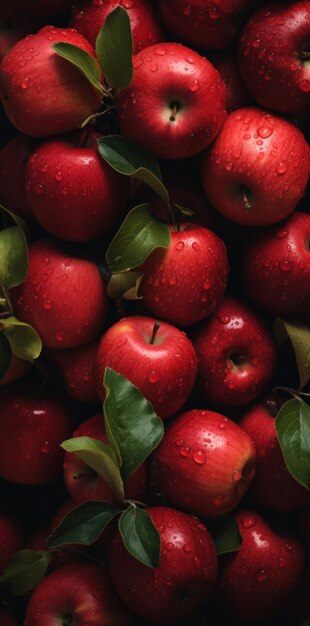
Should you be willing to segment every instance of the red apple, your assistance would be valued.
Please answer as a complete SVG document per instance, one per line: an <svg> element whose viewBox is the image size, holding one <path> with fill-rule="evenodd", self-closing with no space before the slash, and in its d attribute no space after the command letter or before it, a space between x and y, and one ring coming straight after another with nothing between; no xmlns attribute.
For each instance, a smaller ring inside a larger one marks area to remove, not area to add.
<svg viewBox="0 0 310 626"><path fill-rule="evenodd" d="M310 323L310 256L309 252L310 232L310 214L295 212L282 223L255 232L249 241L242 262L245 289L247 294L257 303L272 314L282 317L295 317Z"/></svg>
<svg viewBox="0 0 310 626"><path fill-rule="evenodd" d="M95 403L99 401L99 397L97 389L97 383L95 373L95 365L98 347L98 343L94 341L79 347L59 350L47 350L48 359L57 367L62 379L66 393L70 398L79 402L91 403Z"/></svg>
<svg viewBox="0 0 310 626"><path fill-rule="evenodd" d="M247 88L253 97L260 106L282 113L296 115L309 110L310 100L309 33L310 7L308 0L295 1L292 3L284 2L274 2L266 4L253 14L245 26L240 38L239 47L239 66Z"/></svg>
<svg viewBox="0 0 310 626"><path fill-rule="evenodd" d="M256 469L256 474L251 487L252 500L257 505L281 512L288 512L302 507L310 503L310 493L292 477L286 466L277 436L275 425L275 419L277 411L273 411L272 403L267 401L257 404L245 414L239 422L240 427L244 429L252 439L257 454Z"/></svg>
<svg viewBox="0 0 310 626"><path fill-rule="evenodd" d="M20 359L12 354L9 367L4 375L0 380L0 386L4 386L25 376L29 370L31 366L30 362ZM0 329L1 327L1 320L0 322Z"/></svg>
<svg viewBox="0 0 310 626"><path fill-rule="evenodd" d="M144 565L129 554L124 546L121 536L117 533L112 543L109 555L109 571L114 587L126 605L136 614L155 623L174 623L182 618L188 617L209 598L213 588L217 573L217 558L214 544L206 528L194 517L170 508L157 506L147 509L160 536L161 545L160 562L159 567L153 569Z"/></svg>
<svg viewBox="0 0 310 626"><path fill-rule="evenodd" d="M122 319L108 329L101 339L97 355L96 373L98 389L98 393L102 399L104 395L103 379L106 366L110 367L127 378L139 388L141 392L152 405L156 413L163 419L170 416L181 408L191 393L195 381L197 368L197 359L191 342L183 332L171 325L146 316L132 316Z"/></svg>
<svg viewBox="0 0 310 626"><path fill-rule="evenodd" d="M30 154L34 150L35 141L31 138L19 134L8 142L0 151L0 203L6 208L19 216L27 219L31 216L31 212L28 206L25 195L25 167Z"/></svg>
<svg viewBox="0 0 310 626"><path fill-rule="evenodd" d="M26 195L29 207L40 224L50 233L62 239L73 241L89 241L100 237L116 224L126 209L129 187L128 178L119 174L100 157L97 147L97 139L101 136L96 133L88 135L84 132L43 142L32 154L28 160L25 173Z"/></svg>
<svg viewBox="0 0 310 626"><path fill-rule="evenodd" d="M73 130L80 126L85 119L92 114L97 112L100 106L101 97L80 71L73 65L66 60L60 57L52 47L54 43L63 42L78 46L94 57L94 50L87 40L78 33L72 29L64 29L47 26L34 35L30 35L18 42L6 56L0 66L0 93L3 105L10 121L24 134L36 137L59 134Z"/></svg>
<svg viewBox="0 0 310 626"><path fill-rule="evenodd" d="M72 0L13 0L14 4L18 10L33 16L46 19L57 15L69 8L72 4Z"/></svg>
<svg viewBox="0 0 310 626"><path fill-rule="evenodd" d="M72 421L67 408L62 400L54 397L51 393L45 391L44 395L36 394L30 390L24 390L13 385L1 390L0 439L0 477L10 482L25 485L38 485L49 481L57 477L61 472L63 457L63 452L60 447L61 442L69 437L72 431Z"/></svg>
<svg viewBox="0 0 310 626"><path fill-rule="evenodd" d="M179 230L172 226L170 228L171 241L168 249L157 249L152 252L142 268L144 274L140 289L146 309L153 315L179 326L189 326L212 314L222 299L226 286L229 269L225 245L221 239L209 229L190 223L181 223Z"/></svg>
<svg viewBox="0 0 310 626"><path fill-rule="evenodd" d="M291 122L255 107L244 107L229 115L212 147L203 155L201 172L202 182L207 197L214 208L226 217L241 224L256 225L265 225L274 223L284 219L293 211L302 197L306 187L309 175L309 147L301 131Z"/></svg>
<svg viewBox="0 0 310 626"><path fill-rule="evenodd" d="M129 86L118 94L118 116L122 133L153 151L156 156L167 159L178 159L196 154L208 146L217 135L225 119L226 89L217 71L210 62L193 50L177 43L164 43L151 46L134 55L134 76Z"/></svg>
<svg viewBox="0 0 310 626"><path fill-rule="evenodd" d="M82 345L94 339L101 331L107 316L107 298L104 285L96 265L92 262L82 258L74 257L66 253L57 243L47 239L41 239L29 245L29 264L27 276L23 283L11 291L17 318L32 325L40 335L44 346L51 348L68 348Z"/></svg>
<svg viewBox="0 0 310 626"><path fill-rule="evenodd" d="M221 562L220 567L218 585L218 598L222 605L227 607L232 614L239 618L264 620L272 617L284 609L293 597L301 578L303 570L303 553L302 548L298 540L286 533L273 531L258 513L250 511L240 511L235 516L243 540L239 551L224 557Z"/></svg>
<svg viewBox="0 0 310 626"><path fill-rule="evenodd" d="M0 611L0 620L1 626L18 626L18 625L14 618L8 613Z"/></svg>
<svg viewBox="0 0 310 626"><path fill-rule="evenodd" d="M136 0L133 2L126 0L106 0L103 2L90 2L87 0L82 0L75 6L73 6L73 15L69 24L79 32L94 46L98 35L101 28L104 24L108 15L118 6L122 6L127 12L130 19L134 48L134 54L142 49L159 42L163 41L165 37L162 27L157 17L155 10L149 0Z"/></svg>
<svg viewBox="0 0 310 626"><path fill-rule="evenodd" d="M191 410L177 417L167 429L163 439L156 452L156 472L158 489L175 506L203 517L215 517L223 515L235 508L245 494L255 473L255 450L250 438L237 424L220 414L211 411L199 410Z"/></svg>
<svg viewBox="0 0 310 626"><path fill-rule="evenodd" d="M23 548L23 533L18 523L11 515L1 512L0 515L0 575L2 574L4 569L7 567L8 563L15 552ZM2 621L0 621L1 625L2 626Z"/></svg>
<svg viewBox="0 0 310 626"><path fill-rule="evenodd" d="M252 100L245 86L240 74L238 66L237 57L234 49L230 49L223 51L217 51L210 55L208 57L219 73L226 86L227 92L227 112L230 113L233 111L251 104Z"/></svg>
<svg viewBox="0 0 310 626"><path fill-rule="evenodd" d="M216 406L228 407L244 405L259 396L269 383L273 375L276 362L276 349L274 341L266 326L258 315L244 304L232 298L224 298L211 319L206 321L196 334L194 340L194 345L198 360L198 384L204 401Z"/></svg>
<svg viewBox="0 0 310 626"><path fill-rule="evenodd" d="M67 488L71 496L78 505L89 500L102 500L117 503L117 497L104 479L88 466L75 454L66 452L64 459L64 477ZM97 439L106 443L108 440L104 426L104 418L102 414L97 414L83 422L73 434L73 437L89 437ZM144 499L145 491L145 483L146 477L145 466L142 465L130 476L125 485L126 492L124 497L136 500Z"/></svg>
<svg viewBox="0 0 310 626"><path fill-rule="evenodd" d="M44 578L34 591L31 597L27 608L24 626L54 626L71 624L75 626L129 626L131 621L120 601L116 598L103 568L93 564L76 562L59 568Z"/></svg>

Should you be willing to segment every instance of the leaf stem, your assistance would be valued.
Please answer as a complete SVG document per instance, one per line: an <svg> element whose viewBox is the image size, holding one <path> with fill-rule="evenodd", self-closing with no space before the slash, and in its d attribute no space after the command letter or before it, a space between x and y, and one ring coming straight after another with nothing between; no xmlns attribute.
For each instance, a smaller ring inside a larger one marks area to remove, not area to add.
<svg viewBox="0 0 310 626"><path fill-rule="evenodd" d="M296 399L300 401L302 400L300 396L301 395L303 395L310 396L310 394L306 394L295 390L289 387L275 386L272 391L276 396L278 392L282 392L287 393L287 394L292 396Z"/></svg>

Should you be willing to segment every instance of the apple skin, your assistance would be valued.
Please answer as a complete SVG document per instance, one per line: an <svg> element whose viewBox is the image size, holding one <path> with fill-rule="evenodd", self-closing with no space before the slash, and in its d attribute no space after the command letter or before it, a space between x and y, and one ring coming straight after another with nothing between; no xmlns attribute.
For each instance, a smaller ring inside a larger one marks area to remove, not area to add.
<svg viewBox="0 0 310 626"><path fill-rule="evenodd" d="M128 0L105 0L105 2L90 3L88 0L81 0L77 6L73 6L73 13L69 24L79 32L95 47L97 37L101 28L104 24L108 15L118 6L122 6L126 11L130 19L133 40L134 54L149 46L165 40L165 35L161 24L151 4L148 0L135 0L135 2L128 2Z"/></svg>
<svg viewBox="0 0 310 626"><path fill-rule="evenodd" d="M214 143L202 158L201 173L202 184L208 199L214 208L229 219L240 224L255 226L272 224L284 219L294 210L304 193L309 175L309 147L301 131L291 122L256 107L244 107L233 112L229 115Z"/></svg>
<svg viewBox="0 0 310 626"><path fill-rule="evenodd" d="M172 225L170 231L171 240L168 249L155 249L141 267L144 274L140 289L144 305L149 313L178 326L190 326L212 314L221 301L226 287L229 269L225 244L216 234L209 229L190 223L181 223L180 230L176 231Z"/></svg>
<svg viewBox="0 0 310 626"><path fill-rule="evenodd" d="M157 156L166 159L179 159L197 154L209 145L217 135L226 117L226 88L217 71L209 61L194 51L181 44L168 42L156 44L140 51L133 57L134 73L133 79L128 87L120 92L117 99L118 117L122 134L147 147ZM175 104L176 111L172 111Z"/></svg>
<svg viewBox="0 0 310 626"><path fill-rule="evenodd" d="M294 317L310 324L310 256L309 252L310 230L310 215L302 212L293 212L285 221L260 231L256 229L255 235L248 240L248 244L243 256L242 266L244 285L247 295L267 311L281 317Z"/></svg>
<svg viewBox="0 0 310 626"><path fill-rule="evenodd" d="M66 452L64 458L64 477L67 488L74 501L79 504L89 500L100 500L116 503L118 503L117 496L102 477L95 472L73 453ZM105 431L103 413L91 417L81 424L78 429L74 431L72 437L91 437L107 443L108 439ZM141 465L129 478L126 482L125 489L125 497L137 500L143 500L145 493L146 472L145 465Z"/></svg>
<svg viewBox="0 0 310 626"><path fill-rule="evenodd" d="M66 60L60 57L52 47L54 43L63 42L77 45L95 58L95 54L93 48L85 38L72 29L64 29L47 26L34 35L30 35L16 43L3 60L0 67L0 94L5 111L10 121L20 132L33 137L47 136L64 133L78 128L87 117L97 112L100 106L101 96L87 80L78 69Z"/></svg>
<svg viewBox="0 0 310 626"><path fill-rule="evenodd" d="M269 383L274 373L276 362L276 349L274 341L270 333L258 314L242 303L232 298L224 298L210 320L206 320L196 333L193 341L198 360L198 373L197 377L198 385L203 400L213 406L226 407L241 406L257 398Z"/></svg>
<svg viewBox="0 0 310 626"><path fill-rule="evenodd" d="M40 224L50 233L64 240L80 242L90 241L100 237L113 227L121 218L126 208L129 192L129 178L119 174L100 157L97 147L97 141L101 136L93 132L88 137L85 132L81 132L45 141L38 146L27 161L25 176L26 195L29 207Z"/></svg>
<svg viewBox="0 0 310 626"><path fill-rule="evenodd" d="M35 589L28 604L24 625L25 626L56 626L60 624L71 623L75 626L129 626L131 622L130 618L120 601L115 595L104 569L95 564L75 562L62 567L47 575Z"/></svg>
<svg viewBox="0 0 310 626"><path fill-rule="evenodd" d="M227 513L236 507L245 494L255 473L255 449L249 436L233 421L218 413L202 410L191 410L180 415L169 425L155 455L157 484L159 490L175 506L203 517L217 517Z"/></svg>
<svg viewBox="0 0 310 626"><path fill-rule="evenodd" d="M286 604L291 600L300 582L303 571L303 551L298 539L282 532L274 532L267 524L263 517L254 511L241 510L235 516L242 539L242 543L238 552L230 555L226 555L221 559L218 582L218 598L223 606L227 607L232 614L239 618L253 618L263 620L270 618L284 609Z"/></svg>
<svg viewBox="0 0 310 626"><path fill-rule="evenodd" d="M4 376L0 380L0 387L8 384L19 379L24 377L30 369L31 365L30 363L17 357L12 353L11 358L10 364ZM1 322L0 327L1 329Z"/></svg>
<svg viewBox="0 0 310 626"><path fill-rule="evenodd" d="M0 151L0 203L6 208L21 217L27 219L31 216L31 212L28 206L25 196L25 171L26 163L35 145L35 140L24 135L18 134L5 145Z"/></svg>
<svg viewBox="0 0 310 626"><path fill-rule="evenodd" d="M87 343L95 338L102 330L107 314L108 303L104 285L96 265L92 262L82 258L73 257L62 250L58 243L47 239L40 239L28 246L29 263L27 276L22 284L11 290L11 294L15 312L19 320L26 322L33 326L40 336L44 346L55 349L76 347Z"/></svg>
<svg viewBox="0 0 310 626"><path fill-rule="evenodd" d="M233 111L252 104L252 100L245 86L239 71L237 57L234 49L231 49L222 51L216 51L212 54L207 56L218 71L222 79L226 86L227 92L227 112L230 113Z"/></svg>
<svg viewBox="0 0 310 626"><path fill-rule="evenodd" d="M104 394L103 378L106 367L110 367L130 380L141 392L152 405L155 411L162 419L166 419L180 409L188 398L194 385L197 371L197 361L194 349L191 342L185 333L170 324L145 316L133 316L122 319L109 328L101 339L97 355L96 374L99 395L103 400ZM150 343L155 323L160 323L154 342Z"/></svg>
<svg viewBox="0 0 310 626"><path fill-rule="evenodd" d="M44 396L27 392L13 384L1 390L0 441L0 477L13 483L24 485L39 485L54 479L60 474L63 460L63 452L60 446L61 442L71 436L73 425L72 420L65 403L51 394L45 391Z"/></svg>
<svg viewBox="0 0 310 626"><path fill-rule="evenodd" d="M258 403L246 413L239 422L240 427L246 431L251 438L256 450L256 473L250 491L253 503L258 506L281 512L291 512L310 503L310 493L294 479L287 469L279 443L275 426L276 413L272 409L272 405L267 401Z"/></svg>
<svg viewBox="0 0 310 626"><path fill-rule="evenodd" d="M192 612L208 599L213 589L217 573L217 560L215 547L213 541L206 528L201 524L197 518L168 507L157 506L146 509L150 515L154 524L160 535L161 547L160 564L158 568L153 569L144 565L129 554L124 546L120 533L117 532L112 542L108 558L109 573L115 588L123 601L130 609L141 617L156 623L174 623L180 619L190 616Z"/></svg>
<svg viewBox="0 0 310 626"><path fill-rule="evenodd" d="M1 626L18 626L18 624L8 613L0 611L0 620Z"/></svg>
<svg viewBox="0 0 310 626"><path fill-rule="evenodd" d="M0 515L0 576L7 565L14 553L23 548L23 533L18 523L11 515L1 512ZM0 621L1 625L2 626L2 621Z"/></svg>
<svg viewBox="0 0 310 626"><path fill-rule="evenodd" d="M76 401L86 403L95 403L99 402L95 373L95 365L98 348L98 341L93 341L82 346L59 350L47 350L46 353L49 361L56 366L61 376L66 393L68 397Z"/></svg>
<svg viewBox="0 0 310 626"><path fill-rule="evenodd" d="M266 4L251 16L244 28L239 41L239 67L248 90L259 105L283 114L296 115L307 111L310 104L310 69L306 54L309 37L310 6L308 0L299 0L292 4L287 2L282 3L274 2Z"/></svg>

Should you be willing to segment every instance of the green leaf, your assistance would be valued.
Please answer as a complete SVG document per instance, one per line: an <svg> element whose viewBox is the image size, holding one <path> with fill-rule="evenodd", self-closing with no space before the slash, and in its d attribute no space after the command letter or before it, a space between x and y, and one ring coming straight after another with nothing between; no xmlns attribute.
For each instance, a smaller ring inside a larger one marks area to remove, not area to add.
<svg viewBox="0 0 310 626"><path fill-rule="evenodd" d="M294 351L299 375L300 385L300 389L304 388L310 379L310 328L300 322L281 320L281 321L292 344Z"/></svg>
<svg viewBox="0 0 310 626"><path fill-rule="evenodd" d="M26 239L23 230L18 226L13 226L0 231L0 283L4 288L8 289L18 285L23 281L27 272L28 262L28 255Z"/></svg>
<svg viewBox="0 0 310 626"><path fill-rule="evenodd" d="M102 158L109 163L110 166L118 172L124 175L132 176L140 180L149 186L163 200L166 205L169 205L169 195L167 190L163 184L160 169L156 160L152 153L144 147L123 136L117 135L110 135L98 140L98 146L99 152Z"/></svg>
<svg viewBox="0 0 310 626"><path fill-rule="evenodd" d="M151 404L146 400L137 387L123 376L110 368L106 368L104 378L104 385L106 389L106 395L104 406L105 424L110 443L118 457L122 460L121 472L124 482L138 468L158 445L164 434L163 422L155 413Z"/></svg>
<svg viewBox="0 0 310 626"><path fill-rule="evenodd" d="M103 87L100 82L101 78L101 74L99 66L96 60L86 51L72 44L64 42L54 43L52 47L57 53L57 54L71 63L79 70L98 92L102 95L104 92Z"/></svg>
<svg viewBox="0 0 310 626"><path fill-rule="evenodd" d="M208 520L208 528L212 536L215 543L217 554L219 556L228 553L234 552L239 550L242 542L242 538L240 534L238 524L232 516L228 515L220 518Z"/></svg>
<svg viewBox="0 0 310 626"><path fill-rule="evenodd" d="M291 399L283 405L279 411L275 421L276 429L286 465L289 471L297 481L309 490L310 488L310 406L301 400L295 399Z"/></svg>
<svg viewBox="0 0 310 626"><path fill-rule="evenodd" d="M0 380L3 378L7 371L10 365L12 354L9 342L4 333L0 330Z"/></svg>
<svg viewBox="0 0 310 626"><path fill-rule="evenodd" d="M39 336L33 328L29 325L16 319L16 318L12 316L1 320L0 325L10 344L12 352L16 357L30 362L39 357L42 349L42 344Z"/></svg>
<svg viewBox="0 0 310 626"><path fill-rule="evenodd" d="M123 89L129 85L133 76L133 66L132 61L133 49L133 45L130 21L127 13L123 7L118 6L108 15L105 22L96 39L96 55L99 61L104 75L110 87L119 90Z"/></svg>
<svg viewBox="0 0 310 626"><path fill-rule="evenodd" d="M66 514L58 526L54 530L48 538L48 547L53 548L74 543L86 545L90 545L98 539L107 525L119 512L117 508L109 502L89 501L78 506Z"/></svg>
<svg viewBox="0 0 310 626"><path fill-rule="evenodd" d="M106 289L107 294L112 298L119 300L121 299L134 300L142 299L142 296L139 296L138 292L143 276L143 272L133 271L127 271L123 272L117 273L112 274Z"/></svg>
<svg viewBox="0 0 310 626"><path fill-rule="evenodd" d="M154 249L158 247L168 248L170 241L170 233L167 225L156 219L150 210L148 204L143 204L136 207L129 212L119 230L113 239L107 251L107 259L110 269L113 273L122 272L135 268L142 264Z"/></svg>
<svg viewBox="0 0 310 626"><path fill-rule="evenodd" d="M160 558L160 537L156 529L148 512L132 504L121 515L119 521L119 530L122 536L126 548L131 555L144 564L149 567L155 568L159 566Z"/></svg>
<svg viewBox="0 0 310 626"><path fill-rule="evenodd" d="M124 496L124 488L120 473L118 460L111 446L99 440L88 437L74 437L61 443L62 448L68 452L73 452L88 466L100 476L104 478L109 485L121 500Z"/></svg>
<svg viewBox="0 0 310 626"><path fill-rule="evenodd" d="M38 552L26 549L22 549L14 554L4 572L0 578L0 584L4 585L10 589L15 596L20 596L32 590L43 578L52 559L52 553L45 551L38 551Z"/></svg>

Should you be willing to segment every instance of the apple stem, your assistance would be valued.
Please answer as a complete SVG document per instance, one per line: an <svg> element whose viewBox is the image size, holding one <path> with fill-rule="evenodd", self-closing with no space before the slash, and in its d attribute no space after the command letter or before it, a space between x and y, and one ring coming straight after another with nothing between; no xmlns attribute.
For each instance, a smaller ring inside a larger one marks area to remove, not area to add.
<svg viewBox="0 0 310 626"><path fill-rule="evenodd" d="M242 194L244 205L245 210L249 211L250 210L252 209L252 205L249 200L247 195L247 191L245 187L243 189L243 194Z"/></svg>
<svg viewBox="0 0 310 626"><path fill-rule="evenodd" d="M160 324L157 322L155 322L153 328L152 334L149 343L151 345L153 345L158 331L160 327Z"/></svg>
<svg viewBox="0 0 310 626"><path fill-rule="evenodd" d="M170 121L175 121L176 119L176 115L179 109L178 103L176 102L175 102L171 104L171 110Z"/></svg>

